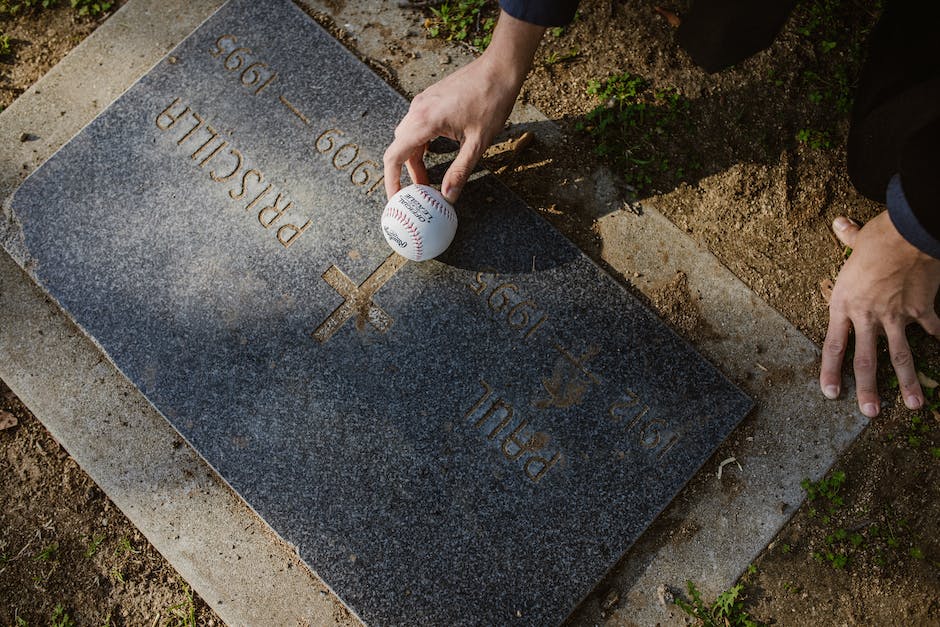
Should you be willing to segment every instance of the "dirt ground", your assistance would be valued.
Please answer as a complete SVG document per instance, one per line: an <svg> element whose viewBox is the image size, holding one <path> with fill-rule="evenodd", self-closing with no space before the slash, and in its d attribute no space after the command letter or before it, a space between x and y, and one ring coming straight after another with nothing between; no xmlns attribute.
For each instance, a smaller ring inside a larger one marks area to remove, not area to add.
<svg viewBox="0 0 940 627"><path fill-rule="evenodd" d="M877 2L859 0L803 2L770 48L729 70L711 76L693 65L675 43L675 30L649 1L585 0L572 27L546 35L522 97L559 124L570 147L561 155L538 142L511 158L495 157L486 164L506 183L596 260L601 254L590 207L565 206L546 182L572 180L607 162L594 153L589 114L599 103L588 91L590 83L624 71L643 76L654 91L680 94L682 106L653 102L665 115L640 142L661 161L622 172L624 199L634 196L656 208L716 256L739 278L815 342L822 342L828 317L823 282L835 279L845 254L828 227L838 214L865 222L883 209L855 192L846 176L844 144L848 128L848 108L838 101L856 79L866 31L878 16ZM841 458L816 498L804 504L743 579L746 612L763 623L785 625L940 625L940 415L931 409L909 412L898 399L886 364L880 375L883 412ZM197 624L219 623L198 597L190 603L184 584L9 391L0 384L0 424L13 415L19 423L0 432L0 623L14 625L20 616L32 624L48 624L59 603L78 624L164 624L186 624L178 616L192 608ZM8 104L98 24L63 7L0 22L12 41L12 54L0 58L0 105ZM683 323L687 307L666 289L652 303L662 316L694 343L697 329ZM912 344L922 373L940 379L938 343L912 328ZM681 16L689 3L663 0L662 7ZM819 25L818 6L836 7L835 17ZM419 26L428 14L415 7L416 37L424 37ZM637 183L637 168L647 177Z"/></svg>

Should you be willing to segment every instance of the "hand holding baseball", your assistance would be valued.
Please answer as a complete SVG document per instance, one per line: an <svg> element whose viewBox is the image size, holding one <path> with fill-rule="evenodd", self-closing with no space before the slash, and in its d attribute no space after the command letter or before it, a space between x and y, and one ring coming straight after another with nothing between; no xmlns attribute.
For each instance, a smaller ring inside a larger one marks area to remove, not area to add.
<svg viewBox="0 0 940 627"><path fill-rule="evenodd" d="M457 218L454 209L435 188L425 185L413 184L402 189L393 195L383 211L381 222L382 232L389 246L399 254L413 261L420 261L433 258L444 252L453 240L457 226Z"/></svg>

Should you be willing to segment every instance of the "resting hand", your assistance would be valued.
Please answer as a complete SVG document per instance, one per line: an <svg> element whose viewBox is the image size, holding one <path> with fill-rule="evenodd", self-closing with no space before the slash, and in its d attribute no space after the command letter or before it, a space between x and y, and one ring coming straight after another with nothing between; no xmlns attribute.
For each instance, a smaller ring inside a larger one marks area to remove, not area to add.
<svg viewBox="0 0 940 627"><path fill-rule="evenodd" d="M407 114L395 130L395 138L384 154L385 193L390 197L401 188L401 165L405 165L414 183L428 184L428 177L423 161L424 152L429 141L441 135L457 141L461 144L458 155L446 172L442 184L442 193L449 202L454 203L482 154L502 128L511 111L532 61L538 43L545 29L516 19L503 12L498 21L491 44L479 58L430 87L415 97Z"/></svg>
<svg viewBox="0 0 940 627"><path fill-rule="evenodd" d="M906 241L894 227L887 212L883 212L861 228L842 217L836 219L832 227L840 240L853 250L839 274L830 301L830 318L822 355L820 385L826 398L836 398L840 393L842 364L851 328L855 333L854 368L859 409L868 417L875 417L881 410L876 385L876 342L878 334L883 333L887 336L891 362L897 376L905 405L912 410L923 406L924 396L919 384L905 330L908 323L917 322L931 335L940 336L940 321L934 309L934 302L940 283L940 261L922 252Z"/></svg>

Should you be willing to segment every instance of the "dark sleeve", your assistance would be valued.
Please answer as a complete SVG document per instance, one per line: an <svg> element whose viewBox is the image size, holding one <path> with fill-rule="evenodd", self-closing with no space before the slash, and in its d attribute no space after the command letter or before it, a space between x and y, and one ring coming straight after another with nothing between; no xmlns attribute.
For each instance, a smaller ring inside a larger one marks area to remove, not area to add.
<svg viewBox="0 0 940 627"><path fill-rule="evenodd" d="M940 259L940 39L936 35L936 22L920 3L912 0L886 0L881 18L869 37L867 57L859 78L847 146L848 173L856 189L869 198L886 204L893 225L907 241L925 253Z"/></svg>
<svg viewBox="0 0 940 627"><path fill-rule="evenodd" d="M940 116L934 121L912 134L901 147L899 161L899 174L889 182L887 200L889 213L895 226L905 239L924 252L940 259Z"/></svg>
<svg viewBox="0 0 940 627"><path fill-rule="evenodd" d="M690 9L683 17L677 33L678 43L690 56L695 64L712 73L729 67L770 46L796 4L796 0L695 0Z"/></svg>
<svg viewBox="0 0 940 627"><path fill-rule="evenodd" d="M500 8L513 17L523 21L541 26L563 26L572 21L580 0L499 0Z"/></svg>
<svg viewBox="0 0 940 627"><path fill-rule="evenodd" d="M895 175L889 182L886 194L886 204L891 222L904 239L923 252L936 258L940 259L940 240L927 229L909 202L904 192L899 175Z"/></svg>

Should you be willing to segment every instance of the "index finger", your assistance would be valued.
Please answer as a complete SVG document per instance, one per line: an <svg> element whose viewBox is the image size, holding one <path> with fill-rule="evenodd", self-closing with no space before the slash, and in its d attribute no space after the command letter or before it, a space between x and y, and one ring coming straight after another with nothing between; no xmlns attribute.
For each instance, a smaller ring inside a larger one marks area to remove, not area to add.
<svg viewBox="0 0 940 627"><path fill-rule="evenodd" d="M390 198L401 189L401 175L402 167L409 158L415 149L415 146L411 145L401 137L397 137L387 148L383 156L384 178L384 184L386 192L388 198Z"/></svg>
<svg viewBox="0 0 940 627"><path fill-rule="evenodd" d="M416 183L427 183L427 176L423 161L425 148L432 137L427 137L410 130L406 118L396 130L395 138L386 150L383 157L384 175L384 183L387 196L390 198L401 189L401 174L402 166L407 164L409 174Z"/></svg>

